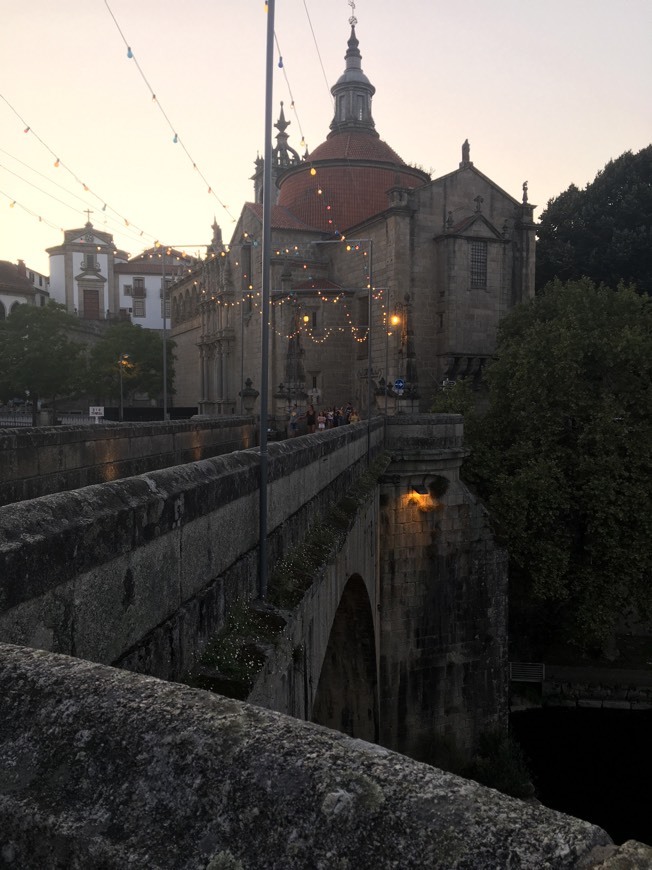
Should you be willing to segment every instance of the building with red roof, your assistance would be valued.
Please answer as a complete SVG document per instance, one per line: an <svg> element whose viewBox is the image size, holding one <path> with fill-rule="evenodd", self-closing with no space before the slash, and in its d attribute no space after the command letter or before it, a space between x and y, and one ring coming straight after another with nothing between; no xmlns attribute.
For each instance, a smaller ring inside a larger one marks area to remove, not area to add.
<svg viewBox="0 0 652 870"><path fill-rule="evenodd" d="M441 383L463 377L480 381L485 363L494 352L498 322L514 305L534 294L535 224L525 182L520 198L514 198L473 165L468 141L463 142L460 165L438 179L408 164L379 136L371 113L375 89L364 72L353 20L342 74L333 87L334 113L326 140L302 156L291 147L282 103L272 161L270 350L269 354L270 414L280 427L293 403L331 406L350 401L364 414L428 409ZM243 410L241 393L248 378L260 384L261 346L262 230L265 162L259 157L255 160L254 201L244 206L228 246L215 234L205 263L190 280L177 282L172 289L172 325L185 386L176 395L181 405L197 404L204 414L232 414Z"/></svg>

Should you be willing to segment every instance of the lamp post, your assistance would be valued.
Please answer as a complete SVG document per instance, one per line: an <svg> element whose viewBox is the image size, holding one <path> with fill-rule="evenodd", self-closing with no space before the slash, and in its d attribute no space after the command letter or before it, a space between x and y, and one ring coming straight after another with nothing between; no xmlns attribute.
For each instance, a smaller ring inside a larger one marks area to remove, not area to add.
<svg viewBox="0 0 652 870"><path fill-rule="evenodd" d="M262 269L261 330L261 392L260 433L259 539L259 597L264 600L267 596L268 574L267 532L268 450L269 338L269 318L271 287L271 217L272 195L272 105L273 89L275 0L268 0L267 5L265 80L264 166L263 170Z"/></svg>
<svg viewBox="0 0 652 870"><path fill-rule="evenodd" d="M163 333L162 337L163 341L163 421L168 421L168 400L167 377L167 294L165 270L165 256L166 252L165 247L162 251L162 260L161 281L162 283L161 294L163 302Z"/></svg>
<svg viewBox="0 0 652 870"><path fill-rule="evenodd" d="M118 359L120 401L119 408L119 421L123 423L124 413L123 377L123 368L129 364L129 355L125 353L121 353Z"/></svg>

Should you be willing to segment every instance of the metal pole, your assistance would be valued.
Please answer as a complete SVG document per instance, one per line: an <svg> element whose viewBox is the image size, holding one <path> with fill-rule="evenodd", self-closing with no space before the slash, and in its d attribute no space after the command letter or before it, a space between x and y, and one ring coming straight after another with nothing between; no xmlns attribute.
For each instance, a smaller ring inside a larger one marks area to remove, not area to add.
<svg viewBox="0 0 652 870"><path fill-rule="evenodd" d="M271 248L272 159L272 109L274 54L274 24L275 0L267 0L267 15L266 69L264 146L262 270L261 347L261 392L260 441L259 531L259 597L264 600L267 595L268 575L267 524L268 433L269 331Z"/></svg>
<svg viewBox="0 0 652 870"><path fill-rule="evenodd" d="M123 420L123 413L124 409L123 402L123 355L121 354L118 361L119 369L119 380L120 396L119 417L119 421L122 422Z"/></svg>
<svg viewBox="0 0 652 870"><path fill-rule="evenodd" d="M241 416L243 415L243 390L245 389L244 378L244 327L245 305L245 295L242 291L241 298L241 304L240 319L241 323L240 348L240 379L241 383L240 396L240 407L239 411Z"/></svg>
<svg viewBox="0 0 652 870"><path fill-rule="evenodd" d="M385 383L384 410L384 427L385 443L387 439L387 425L388 403L388 392L389 388L388 371L388 365L389 355L388 351L389 339L389 327L390 323L389 308L389 288L387 284L385 291L385 373L384 377Z"/></svg>
<svg viewBox="0 0 652 870"><path fill-rule="evenodd" d="M371 420L372 382L372 308L373 286L373 241L369 238L369 279L368 302L368 349L367 382L368 386L367 393L367 463L370 462Z"/></svg>
<svg viewBox="0 0 652 870"><path fill-rule="evenodd" d="M167 315L166 306L167 300L165 270L165 250L163 247L162 252L162 270L161 274L162 278L163 319L163 412L163 420L168 421L168 415L167 368Z"/></svg>

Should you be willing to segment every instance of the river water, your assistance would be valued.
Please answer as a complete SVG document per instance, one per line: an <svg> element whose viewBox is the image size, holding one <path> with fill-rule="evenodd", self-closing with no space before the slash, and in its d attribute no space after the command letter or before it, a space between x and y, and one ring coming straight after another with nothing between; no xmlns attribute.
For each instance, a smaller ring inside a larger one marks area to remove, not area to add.
<svg viewBox="0 0 652 870"><path fill-rule="evenodd" d="M632 838L652 845L652 710L641 711L550 707L510 713L510 721L512 732L528 759L538 798L543 804L596 824L605 829L617 844Z"/></svg>

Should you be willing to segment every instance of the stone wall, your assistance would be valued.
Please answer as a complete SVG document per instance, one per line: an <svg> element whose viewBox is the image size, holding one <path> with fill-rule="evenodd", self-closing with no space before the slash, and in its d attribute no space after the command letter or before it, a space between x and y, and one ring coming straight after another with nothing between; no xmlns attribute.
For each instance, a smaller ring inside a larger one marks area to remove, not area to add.
<svg viewBox="0 0 652 870"><path fill-rule="evenodd" d="M0 507L0 640L68 654L173 679L187 672L209 638L223 626L225 613L235 601L256 597L258 572L259 459L257 450L247 450L122 480ZM310 523L345 492L351 481L367 464L367 426L361 423L319 434L269 445L268 523L270 564L304 535ZM382 445L382 423L372 423L372 450Z"/></svg>
<svg viewBox="0 0 652 870"><path fill-rule="evenodd" d="M254 446L256 435L253 418L234 417L225 419L179 422L78 426L0 430L0 505L26 500L49 494L115 480Z"/></svg>
<svg viewBox="0 0 652 870"><path fill-rule="evenodd" d="M632 842L616 849L603 829L533 803L525 803L373 745L269 711L212 694L41 651L0 644L0 851L3 866L32 870L144 867L161 870L238 870L318 868L472 870L518 867L523 870L650 867L652 849Z"/></svg>
<svg viewBox="0 0 652 870"><path fill-rule="evenodd" d="M420 416L388 422L388 446L393 458L381 485L381 578L379 600L381 615L381 743L416 757L429 759L443 751L472 751L481 732L507 728L507 554L494 541L485 510L460 480L459 471L465 452L463 448L463 419L457 415Z"/></svg>

